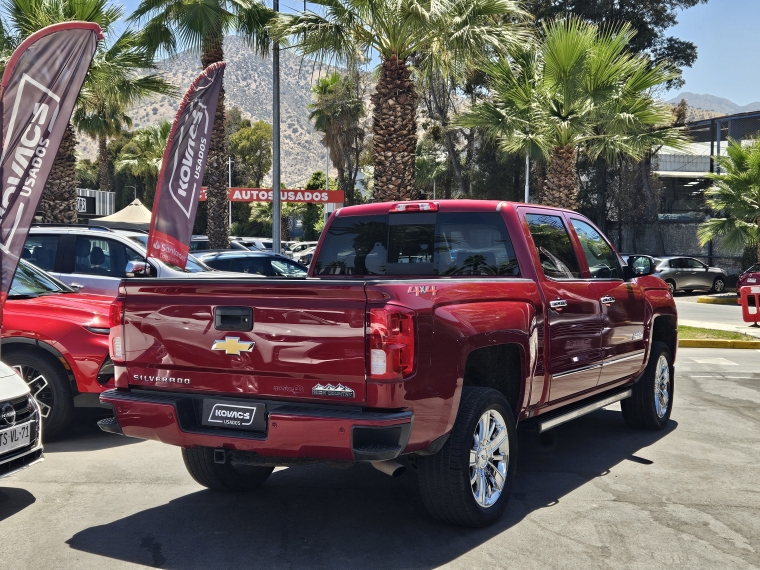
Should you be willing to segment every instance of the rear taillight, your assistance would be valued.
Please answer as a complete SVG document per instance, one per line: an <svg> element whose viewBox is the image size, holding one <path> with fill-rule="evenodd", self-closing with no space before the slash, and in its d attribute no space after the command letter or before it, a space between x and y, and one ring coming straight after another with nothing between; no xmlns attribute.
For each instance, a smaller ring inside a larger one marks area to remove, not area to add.
<svg viewBox="0 0 760 570"><path fill-rule="evenodd" d="M369 312L369 341L370 379L377 380L396 381L411 376L414 371L415 359L415 337L414 312L408 309L387 304L384 308L372 308Z"/></svg>
<svg viewBox="0 0 760 570"><path fill-rule="evenodd" d="M122 362L124 359L122 336L123 328L124 304L122 299L117 299L111 304L109 313L110 341L109 343L111 360L115 362Z"/></svg>

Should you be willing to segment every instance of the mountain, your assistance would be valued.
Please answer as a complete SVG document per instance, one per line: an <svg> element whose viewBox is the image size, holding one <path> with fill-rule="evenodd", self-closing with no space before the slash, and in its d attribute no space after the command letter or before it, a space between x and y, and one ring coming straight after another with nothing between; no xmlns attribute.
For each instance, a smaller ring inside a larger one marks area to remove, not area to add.
<svg viewBox="0 0 760 570"><path fill-rule="evenodd" d="M690 107L715 113L713 116L718 116L734 114L753 111L760 111L760 100L747 105L741 106L727 99L708 94L696 94L688 92L683 92L666 102L673 104L677 104L684 98Z"/></svg>
<svg viewBox="0 0 760 570"><path fill-rule="evenodd" d="M280 58L281 118L281 180L290 187L303 186L314 170L324 170L326 158L325 148L321 143L321 135L315 131L308 118L307 105L313 101L310 88L321 70L310 61L305 61L283 49ZM226 108L238 107L245 118L272 123L272 68L271 55L265 59L253 53L240 37L225 37L224 48L227 65L224 80L226 92ZM133 121L133 128L144 127L162 120L173 121L180 100L163 96L141 101L140 105L128 112ZM199 57L196 53L184 52L160 63L159 67L182 95L201 70ZM94 158L96 154L96 143L79 134L79 151L83 156Z"/></svg>

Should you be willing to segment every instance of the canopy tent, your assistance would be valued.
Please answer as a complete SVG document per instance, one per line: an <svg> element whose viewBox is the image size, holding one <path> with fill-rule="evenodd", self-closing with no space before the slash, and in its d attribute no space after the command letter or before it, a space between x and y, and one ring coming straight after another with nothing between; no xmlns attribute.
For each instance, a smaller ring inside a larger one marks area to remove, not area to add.
<svg viewBox="0 0 760 570"><path fill-rule="evenodd" d="M97 226L101 226L118 229L145 230L149 230L151 218L151 211L144 207L140 200L136 199L123 209L108 216L89 220L89 225Z"/></svg>

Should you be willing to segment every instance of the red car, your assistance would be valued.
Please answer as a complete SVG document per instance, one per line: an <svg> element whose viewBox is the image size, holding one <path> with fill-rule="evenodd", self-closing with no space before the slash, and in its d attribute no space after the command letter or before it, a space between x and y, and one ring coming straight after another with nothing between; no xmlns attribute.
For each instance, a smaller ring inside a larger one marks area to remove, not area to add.
<svg viewBox="0 0 760 570"><path fill-rule="evenodd" d="M755 286L760 285L760 263L752 266L742 273L739 278L737 284L737 292L741 287L748 286Z"/></svg>
<svg viewBox="0 0 760 570"><path fill-rule="evenodd" d="M111 297L79 293L22 259L17 270L3 311L2 332L2 361L17 370L27 383L39 405L43 421L43 430L46 439L54 437L62 431L74 417L74 407L101 407L98 401L99 395L103 390L113 387L113 365L108 355L108 318Z"/></svg>

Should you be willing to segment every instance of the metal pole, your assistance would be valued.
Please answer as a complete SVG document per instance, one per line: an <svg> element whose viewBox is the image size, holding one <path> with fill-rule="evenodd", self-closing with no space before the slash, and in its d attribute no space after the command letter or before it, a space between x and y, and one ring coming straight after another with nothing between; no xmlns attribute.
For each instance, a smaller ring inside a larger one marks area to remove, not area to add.
<svg viewBox="0 0 760 570"><path fill-rule="evenodd" d="M281 219L280 166L280 74L279 47L278 43L274 42L272 54L273 62L273 143L272 152L273 168L272 172L273 200L273 225L272 229L273 239L273 253L281 253ZM273 11L279 12L279 0L273 0Z"/></svg>
<svg viewBox="0 0 760 570"><path fill-rule="evenodd" d="M529 155L529 151L526 151L525 164L525 183L524 200L525 204L529 202L529 180L530 170Z"/></svg>
<svg viewBox="0 0 760 570"><path fill-rule="evenodd" d="M433 198L435 201L436 197L436 180L434 177L433 182Z"/></svg>
<svg viewBox="0 0 760 570"><path fill-rule="evenodd" d="M329 151L329 147L326 146L326 168L325 173L326 179L325 186L325 190L329 190L329 166L330 162Z"/></svg>
<svg viewBox="0 0 760 570"><path fill-rule="evenodd" d="M720 120L718 120L717 123L717 156L720 156L721 150L720 146L721 146L722 129L722 125ZM716 172L720 174L720 167L718 164L716 167Z"/></svg>
<svg viewBox="0 0 760 570"><path fill-rule="evenodd" d="M228 192L232 185L232 173L231 166L233 161L231 155L228 159ZM229 225L231 229L232 223L232 203L228 198L229 221Z"/></svg>

